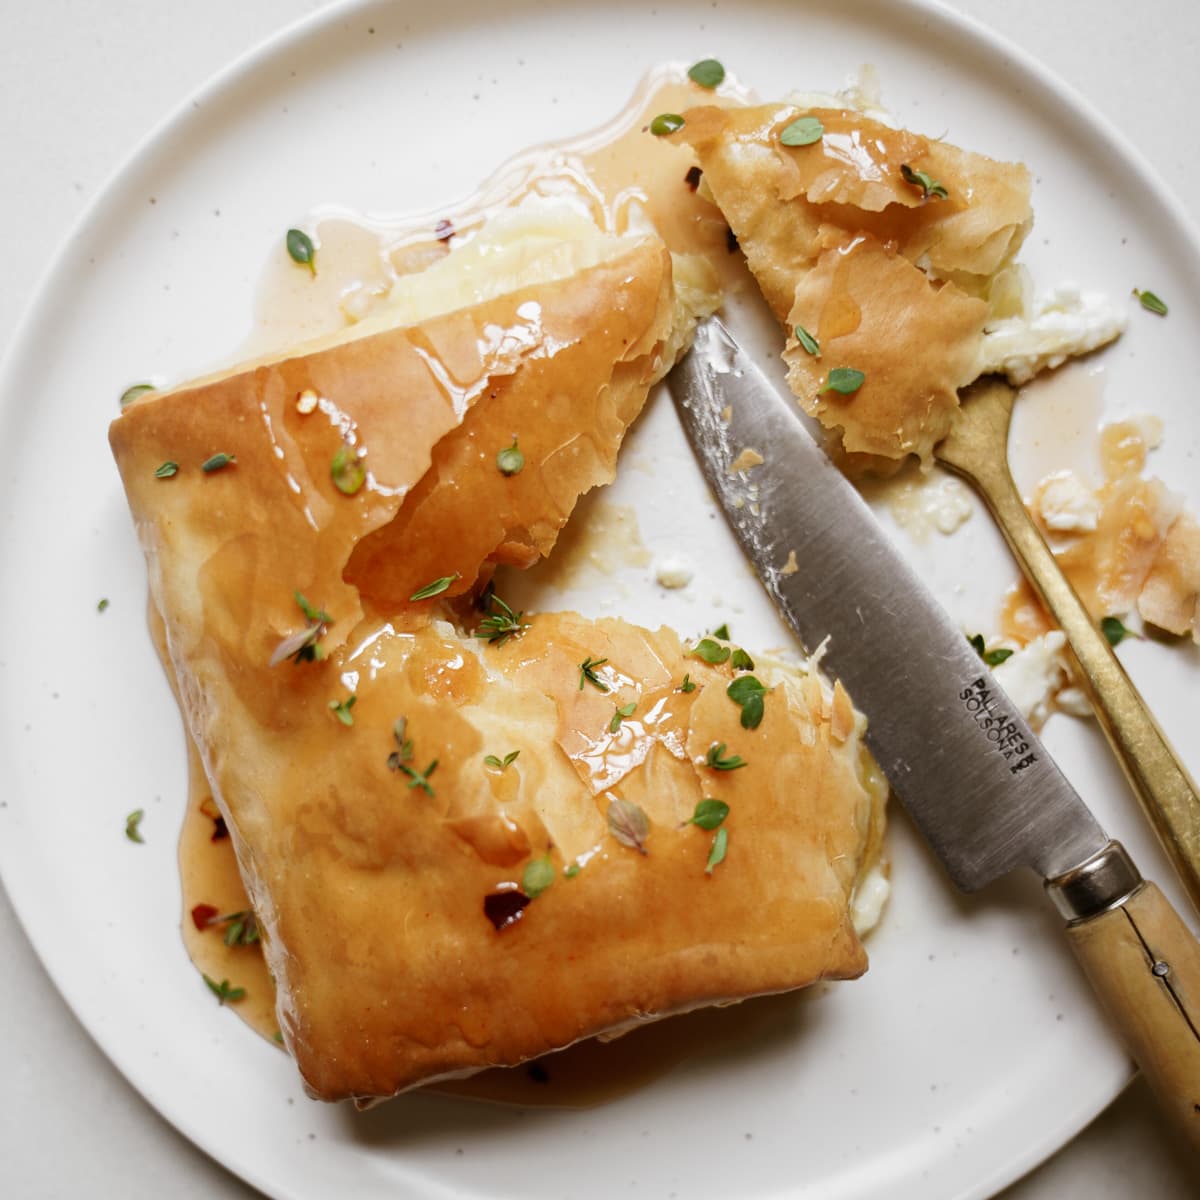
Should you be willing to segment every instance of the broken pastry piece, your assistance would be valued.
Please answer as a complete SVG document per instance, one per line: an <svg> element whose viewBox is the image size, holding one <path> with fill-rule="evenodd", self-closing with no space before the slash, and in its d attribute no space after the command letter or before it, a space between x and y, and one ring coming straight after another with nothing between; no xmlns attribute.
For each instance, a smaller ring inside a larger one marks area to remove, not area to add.
<svg viewBox="0 0 1200 1200"><path fill-rule="evenodd" d="M1046 311L1025 331L1026 288L1013 261L1032 223L1029 171L1021 164L1003 163L884 123L848 108L798 106L784 103L740 108L699 107L684 113L684 124L672 137L692 145L703 173L703 185L727 220L770 307L787 330L788 383L803 407L829 431L833 443L858 468L890 469L911 454L927 465L958 408L958 390L988 370L1006 370L1016 379L1108 340L1121 330L1115 317L1092 339L1071 335L1070 321ZM986 335L994 325L1001 335L993 346Z"/></svg>
<svg viewBox="0 0 1200 1200"><path fill-rule="evenodd" d="M523 565L549 550L580 493L610 478L623 434L690 329L673 287L671 257L658 239L599 236L580 257L553 250L555 268L447 290L435 279L430 312L401 308L295 352L132 403L109 432L145 555L166 656L189 731L234 847L276 988L279 1028L312 1094L326 1099L386 1097L421 1083L509 1063L675 1012L861 973L866 961L853 924L860 883L878 863L885 787L861 744L862 722L844 692L811 673L771 667L735 675L732 656L713 664L688 653L674 634L564 615L522 616L485 591L477 613L469 608L496 563ZM525 461L515 474L496 461L515 441ZM452 611L469 627L464 633L440 619Z"/></svg>

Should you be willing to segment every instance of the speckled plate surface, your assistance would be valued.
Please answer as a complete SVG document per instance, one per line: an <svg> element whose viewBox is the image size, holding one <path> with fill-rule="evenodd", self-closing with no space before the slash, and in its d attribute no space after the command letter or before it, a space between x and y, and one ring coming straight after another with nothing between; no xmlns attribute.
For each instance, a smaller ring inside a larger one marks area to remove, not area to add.
<svg viewBox="0 0 1200 1200"><path fill-rule="evenodd" d="M599 125L622 106L649 65L716 54L765 96L794 87L834 88L863 61L879 67L886 100L905 124L1034 168L1037 227L1024 256L1044 284L1069 277L1119 296L1148 281L1173 302L1170 322L1136 319L1123 342L1081 370L1109 415L1151 408L1166 419L1167 437L1153 468L1199 508L1200 419L1172 380L1200 375L1200 351L1177 332L1200 324L1200 253L1193 232L1140 163L1045 74L963 21L918 3L642 4L567 0L559 4L352 4L276 39L217 78L144 144L78 226L34 305L0 379L9 467L0 486L6 564L0 594L11 628L0 677L8 783L0 813L0 873L33 942L85 1026L149 1102L222 1163L273 1196L875 1197L987 1196L1063 1142L1118 1092L1129 1072L1082 985L1033 880L1012 880L971 901L953 894L898 815L892 841L896 898L871 943L872 971L859 983L818 990L752 1017L655 1082L606 1106L581 1111L511 1110L440 1097L408 1096L365 1115L307 1102L286 1059L217 1007L186 959L178 935L174 844L187 780L179 720L144 630L144 571L104 436L123 386L148 374L175 380L210 364L247 334L260 263L282 229L326 201L369 211L427 208L466 193L518 148ZM784 636L709 503L664 396L656 398L628 443L621 478L602 503L633 509L648 558L541 584L541 601L696 631L726 618L747 646L781 645ZM1012 573L1000 540L978 512L957 535L910 545L912 555L965 626L987 627ZM1093 728L1063 719L1050 723L1048 741L1083 794L1169 891L1172 887ZM1139 642L1122 654L1194 773L1200 765L1183 700L1198 678L1193 650ZM697 574L682 592L657 587L654 563L668 554L690 560ZM121 836L126 812L144 806L145 848Z"/></svg>

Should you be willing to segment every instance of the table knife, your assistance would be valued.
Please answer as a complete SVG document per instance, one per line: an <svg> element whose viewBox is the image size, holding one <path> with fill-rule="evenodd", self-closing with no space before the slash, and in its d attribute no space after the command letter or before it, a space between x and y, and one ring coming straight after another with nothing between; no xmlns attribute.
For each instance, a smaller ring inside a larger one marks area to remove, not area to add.
<svg viewBox="0 0 1200 1200"><path fill-rule="evenodd" d="M790 396L783 396L715 317L700 324L692 349L669 376L669 387L684 429L717 502L772 600L807 650L824 644L823 668L842 682L868 721L866 740L895 792L959 889L971 892L1018 868L1033 868L1066 924L1066 937L1127 1047L1186 1140L1200 1151L1200 944L1156 885L1143 879L1123 846L1110 839L956 626L889 539L859 494L811 437Z"/></svg>

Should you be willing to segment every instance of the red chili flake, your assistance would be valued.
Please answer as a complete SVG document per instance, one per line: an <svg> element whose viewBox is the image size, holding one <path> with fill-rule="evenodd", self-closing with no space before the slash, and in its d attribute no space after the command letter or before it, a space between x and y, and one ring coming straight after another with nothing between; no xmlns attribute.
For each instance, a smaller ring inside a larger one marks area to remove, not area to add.
<svg viewBox="0 0 1200 1200"><path fill-rule="evenodd" d="M499 932L521 920L524 909L530 904L530 898L517 889L488 894L484 899L483 905L484 913Z"/></svg>
<svg viewBox="0 0 1200 1200"><path fill-rule="evenodd" d="M695 192L698 188L702 175L702 170L697 166L692 166L685 175L685 182L691 191Z"/></svg>
<svg viewBox="0 0 1200 1200"><path fill-rule="evenodd" d="M726 233L726 240L727 248L730 253L736 252L739 248L739 244L737 236L731 228L727 228Z"/></svg>
<svg viewBox="0 0 1200 1200"><path fill-rule="evenodd" d="M434 230L434 237L440 242L446 243L454 237L456 232L453 223L447 219L440 220Z"/></svg>
<svg viewBox="0 0 1200 1200"><path fill-rule="evenodd" d="M224 839L228 837L228 830L224 816L217 816L214 820L214 830L211 836L211 841L216 842Z"/></svg>
<svg viewBox="0 0 1200 1200"><path fill-rule="evenodd" d="M202 903L192 907L191 916L197 930L203 931L210 927L213 919L218 916L219 911L216 907Z"/></svg>

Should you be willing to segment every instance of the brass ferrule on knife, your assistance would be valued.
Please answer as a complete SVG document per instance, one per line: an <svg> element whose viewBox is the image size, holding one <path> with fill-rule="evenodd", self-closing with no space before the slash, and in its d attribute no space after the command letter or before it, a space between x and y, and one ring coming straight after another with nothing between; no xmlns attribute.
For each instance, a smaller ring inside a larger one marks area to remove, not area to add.
<svg viewBox="0 0 1200 1200"><path fill-rule="evenodd" d="M1069 872L1045 882L1045 888L1060 915L1070 924L1088 920L1125 903L1144 883L1142 876L1122 845L1114 840Z"/></svg>

